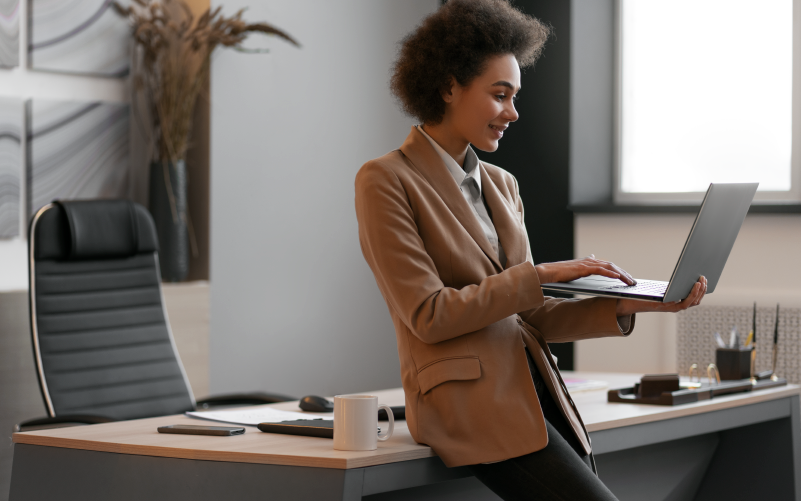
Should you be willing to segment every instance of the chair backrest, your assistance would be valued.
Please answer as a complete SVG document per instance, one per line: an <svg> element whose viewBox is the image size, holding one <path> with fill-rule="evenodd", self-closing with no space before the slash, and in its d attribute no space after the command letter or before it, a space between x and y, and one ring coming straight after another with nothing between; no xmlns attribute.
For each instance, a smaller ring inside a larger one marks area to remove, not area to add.
<svg viewBox="0 0 801 501"><path fill-rule="evenodd" d="M91 414L117 419L131 419L178 413L194 409L195 402L171 332L161 289L156 230L150 214L140 205L124 200L56 201L40 209L32 219L29 229L29 292L33 346L40 386L50 417L69 414Z"/></svg>

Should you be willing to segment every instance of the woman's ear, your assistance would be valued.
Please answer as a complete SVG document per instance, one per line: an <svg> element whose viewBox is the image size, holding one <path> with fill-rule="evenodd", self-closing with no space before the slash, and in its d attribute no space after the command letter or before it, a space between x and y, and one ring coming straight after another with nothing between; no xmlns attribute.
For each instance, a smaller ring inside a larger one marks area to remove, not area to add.
<svg viewBox="0 0 801 501"><path fill-rule="evenodd" d="M452 103L454 99L454 94L458 85L454 77L451 76L448 83L441 89L441 95L443 100L447 103Z"/></svg>

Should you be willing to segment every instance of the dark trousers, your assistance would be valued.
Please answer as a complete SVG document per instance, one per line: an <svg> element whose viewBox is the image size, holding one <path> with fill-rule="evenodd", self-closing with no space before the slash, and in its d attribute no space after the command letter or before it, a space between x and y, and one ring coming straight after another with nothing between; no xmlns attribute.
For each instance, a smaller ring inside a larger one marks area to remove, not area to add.
<svg viewBox="0 0 801 501"><path fill-rule="evenodd" d="M529 359L529 365L545 419L549 440L548 445L542 450L522 456L491 464L470 465L471 472L484 484L496 494L506 501L528 500L545 501L617 501L617 499L593 472L592 460L590 456L586 455L568 423L562 415L527 352Z"/></svg>

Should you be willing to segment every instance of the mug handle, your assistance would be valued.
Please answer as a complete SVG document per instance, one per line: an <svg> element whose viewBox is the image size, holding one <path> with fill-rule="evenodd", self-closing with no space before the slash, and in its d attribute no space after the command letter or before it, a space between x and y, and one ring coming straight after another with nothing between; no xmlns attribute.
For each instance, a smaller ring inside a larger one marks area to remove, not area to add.
<svg viewBox="0 0 801 501"><path fill-rule="evenodd" d="M385 441L391 437L393 433L394 429L394 417L393 413L391 409L388 405L384 404L380 404L377 408L386 410L388 416L389 422L388 430L385 434L378 433L377 439L380 441Z"/></svg>

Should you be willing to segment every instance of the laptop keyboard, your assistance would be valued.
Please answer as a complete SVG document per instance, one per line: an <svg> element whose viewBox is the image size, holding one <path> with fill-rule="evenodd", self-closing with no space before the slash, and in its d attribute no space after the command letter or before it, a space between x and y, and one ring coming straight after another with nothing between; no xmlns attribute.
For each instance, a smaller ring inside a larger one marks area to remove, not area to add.
<svg viewBox="0 0 801 501"><path fill-rule="evenodd" d="M618 285L605 287L601 287L601 289L612 290L624 292L644 293L656 295L664 295L668 285L668 282L657 281L639 280L637 284L632 286L624 285Z"/></svg>

